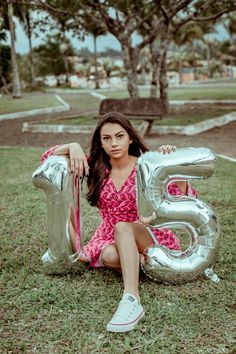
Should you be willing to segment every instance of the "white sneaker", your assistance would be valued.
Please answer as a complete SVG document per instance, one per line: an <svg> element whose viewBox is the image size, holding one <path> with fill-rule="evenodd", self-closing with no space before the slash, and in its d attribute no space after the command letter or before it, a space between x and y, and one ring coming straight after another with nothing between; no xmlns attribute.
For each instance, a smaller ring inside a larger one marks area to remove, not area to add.
<svg viewBox="0 0 236 354"><path fill-rule="evenodd" d="M117 310L110 322L108 323L107 327L107 331L114 332L125 332L133 330L138 323L140 319L144 316L144 310L142 306L135 297L131 294L126 293L120 302Z"/></svg>

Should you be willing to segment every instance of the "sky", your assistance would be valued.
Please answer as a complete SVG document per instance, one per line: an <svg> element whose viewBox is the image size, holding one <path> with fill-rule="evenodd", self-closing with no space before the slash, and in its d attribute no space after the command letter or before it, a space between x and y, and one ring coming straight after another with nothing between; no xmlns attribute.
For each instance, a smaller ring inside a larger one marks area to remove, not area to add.
<svg viewBox="0 0 236 354"><path fill-rule="evenodd" d="M14 18L14 19L16 26L16 49L17 53L24 54L28 53L29 49L28 40L21 26L16 18ZM97 47L98 51L102 51L108 47L113 49L120 50L120 43L113 35L109 34L105 36L99 36L97 40ZM92 52L93 50L93 38L90 36L85 37L85 40L83 41L77 39L72 37L72 35L68 34L68 37L71 41L74 47L79 50L83 47L88 47ZM44 42L43 39L45 39L46 35L42 35L40 36L42 37L38 38L33 37L32 43L34 48L35 47L36 47ZM10 44L9 35L8 37L8 44Z"/></svg>
<svg viewBox="0 0 236 354"><path fill-rule="evenodd" d="M16 49L17 53L24 54L28 53L29 49L28 42L27 38L21 26L15 17L14 19L16 24ZM120 43L113 35L109 34L105 36L99 36L97 40L97 47L98 51L103 51L108 47L113 49L120 50ZM82 41L72 37L69 33L68 37L71 41L74 47L78 50L84 47L88 47L90 51L93 51L93 40L91 36L87 36L84 41ZM212 34L212 38L216 37L220 40L228 37L227 32L221 24L218 28L218 33L213 35ZM33 48L43 43L46 35L45 34L38 38L33 37ZM134 38L134 42L138 43L139 39L137 35ZM8 38L8 44L10 44L9 37Z"/></svg>

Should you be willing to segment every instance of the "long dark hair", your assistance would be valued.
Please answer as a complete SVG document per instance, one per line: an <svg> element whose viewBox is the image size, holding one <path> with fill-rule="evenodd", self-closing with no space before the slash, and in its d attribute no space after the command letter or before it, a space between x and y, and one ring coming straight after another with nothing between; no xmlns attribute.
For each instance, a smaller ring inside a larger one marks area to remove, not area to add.
<svg viewBox="0 0 236 354"><path fill-rule="evenodd" d="M90 167L89 174L87 181L88 191L87 195L87 199L90 205L99 207L99 196L101 188L103 184L109 176L109 171L111 170L110 159L102 147L101 140L100 132L102 127L107 123L119 124L123 127L128 134L132 142L129 146L128 154L134 156L139 157L142 152L148 151L148 148L142 138L138 134L128 119L122 114L118 112L109 112L103 116L96 126L92 139L90 153L88 162Z"/></svg>

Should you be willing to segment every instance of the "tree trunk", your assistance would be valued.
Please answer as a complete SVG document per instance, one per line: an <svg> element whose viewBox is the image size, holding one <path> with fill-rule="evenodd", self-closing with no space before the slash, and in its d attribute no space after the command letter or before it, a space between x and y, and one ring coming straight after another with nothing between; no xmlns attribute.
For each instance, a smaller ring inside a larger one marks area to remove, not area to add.
<svg viewBox="0 0 236 354"><path fill-rule="evenodd" d="M27 10L27 14L26 15L25 20L27 27L28 38L29 46L29 60L30 64L31 82L31 86L32 88L36 88L37 86L36 77L35 79L34 64L33 59L32 42L32 34L31 30L30 17L29 10Z"/></svg>
<svg viewBox="0 0 236 354"><path fill-rule="evenodd" d="M96 36L93 35L94 45L94 57L95 73L95 89L100 89L100 86L98 73L97 56L97 43L96 38L97 40Z"/></svg>
<svg viewBox="0 0 236 354"><path fill-rule="evenodd" d="M8 3L8 17L10 33L11 45L11 56L12 72L12 76L13 92L12 94L13 98L21 98L22 96L21 91L21 87L17 62L16 58L15 43L15 31L13 19L13 7L12 3Z"/></svg>
<svg viewBox="0 0 236 354"><path fill-rule="evenodd" d="M183 74L182 70L183 72L182 68L183 70L182 65L182 58L180 57L178 61L178 65L179 79L179 83L182 84L183 82L183 75L181 74Z"/></svg>
<svg viewBox="0 0 236 354"><path fill-rule="evenodd" d="M127 88L130 95L130 97L134 98L139 97L138 80L137 71L137 67L139 56L140 50L132 49L131 45L122 45L122 51L121 53L127 75Z"/></svg>
<svg viewBox="0 0 236 354"><path fill-rule="evenodd" d="M166 112L168 113L169 108L168 95L168 89L167 70L166 59L167 47L162 51L161 56L160 75L159 79L160 87L160 98L164 107Z"/></svg>
<svg viewBox="0 0 236 354"><path fill-rule="evenodd" d="M67 40L65 32L65 28L63 26L62 31L62 36L61 38L62 42L60 46L60 50L62 58L64 64L64 68L66 77L66 84L70 83L69 82L69 65L68 61L67 52L68 47Z"/></svg>
<svg viewBox="0 0 236 354"><path fill-rule="evenodd" d="M152 74L150 92L150 97L154 97L153 98L157 97L157 93L159 81L160 69L160 52L159 50L155 48L155 42L153 41L150 45L151 60L152 68Z"/></svg>
<svg viewBox="0 0 236 354"><path fill-rule="evenodd" d="M212 75L211 74L211 58L210 47L209 43L206 43L206 51L207 61L207 65L208 79L210 79Z"/></svg>

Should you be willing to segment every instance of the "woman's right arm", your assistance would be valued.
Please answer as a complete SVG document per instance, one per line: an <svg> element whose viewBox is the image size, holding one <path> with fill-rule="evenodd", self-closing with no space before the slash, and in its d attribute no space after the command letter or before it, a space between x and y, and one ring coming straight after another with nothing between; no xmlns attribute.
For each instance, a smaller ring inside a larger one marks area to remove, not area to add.
<svg viewBox="0 0 236 354"><path fill-rule="evenodd" d="M89 172L89 167L87 161L87 159L82 148L81 147L78 143L68 143L70 144L65 144L54 147L50 155L65 155L69 157L70 161L70 171L75 174L82 177L83 173L87 176Z"/></svg>

